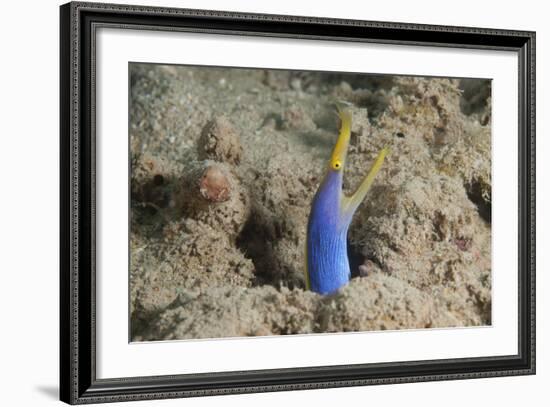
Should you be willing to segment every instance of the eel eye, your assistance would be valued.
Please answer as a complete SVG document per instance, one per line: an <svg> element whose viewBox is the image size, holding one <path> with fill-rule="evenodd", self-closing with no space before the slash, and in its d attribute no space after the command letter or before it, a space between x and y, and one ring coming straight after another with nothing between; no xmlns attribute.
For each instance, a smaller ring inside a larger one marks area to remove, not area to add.
<svg viewBox="0 0 550 407"><path fill-rule="evenodd" d="M334 161L332 165L334 170L338 170L341 169L342 165L340 161L339 160L335 160L337 161Z"/></svg>

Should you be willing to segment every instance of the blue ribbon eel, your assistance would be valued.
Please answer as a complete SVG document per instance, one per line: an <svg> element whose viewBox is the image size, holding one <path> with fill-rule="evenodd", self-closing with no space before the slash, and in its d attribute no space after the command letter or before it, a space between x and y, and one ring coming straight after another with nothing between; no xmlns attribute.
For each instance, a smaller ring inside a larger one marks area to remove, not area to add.
<svg viewBox="0 0 550 407"><path fill-rule="evenodd" d="M331 294L349 282L351 275L347 251L347 235L349 226L356 210L367 194L389 151L387 147L380 151L368 173L351 196L346 196L343 192L343 174L351 133L351 112L339 106L338 112L341 121L341 125L338 138L333 150L327 170L313 199L307 227L306 258L305 274L306 288L320 294Z"/></svg>

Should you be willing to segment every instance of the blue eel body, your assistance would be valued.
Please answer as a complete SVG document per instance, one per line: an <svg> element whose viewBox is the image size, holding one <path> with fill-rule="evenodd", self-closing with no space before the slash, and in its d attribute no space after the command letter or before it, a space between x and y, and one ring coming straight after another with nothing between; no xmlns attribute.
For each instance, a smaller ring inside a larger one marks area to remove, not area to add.
<svg viewBox="0 0 550 407"><path fill-rule="evenodd" d="M332 293L345 284L350 280L351 274L347 252L347 233L352 216L343 216L340 205L340 196L342 189L342 172L330 171L326 176L323 185L325 187L319 189L313 201L308 224L307 259L310 289L322 295Z"/></svg>
<svg viewBox="0 0 550 407"><path fill-rule="evenodd" d="M343 182L343 173L351 131L351 113L345 110L339 110L339 115L342 122L339 136L333 151L327 171L312 202L307 228L306 257L306 288L320 294L331 294L350 281L351 274L347 251L347 237L348 229L356 209L363 200L383 162L388 151L385 147L379 154L367 175L354 193L350 196L345 196L342 190Z"/></svg>

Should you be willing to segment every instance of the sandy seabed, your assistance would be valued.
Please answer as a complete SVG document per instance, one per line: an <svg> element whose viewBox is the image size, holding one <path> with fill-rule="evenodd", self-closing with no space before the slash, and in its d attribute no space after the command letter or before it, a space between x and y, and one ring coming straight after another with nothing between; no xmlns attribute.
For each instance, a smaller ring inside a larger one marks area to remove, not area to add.
<svg viewBox="0 0 550 407"><path fill-rule="evenodd" d="M130 64L131 221L130 240L130 316L132 341L179 339L489 325L491 321L491 84L490 80L434 78L136 64ZM352 136L345 171L345 191L351 191L362 180L379 151L386 145L392 149L366 198L355 215L349 231L348 249L353 279L335 295L322 296L304 289L304 248L310 204L325 170L339 129L333 101L346 101L352 112Z"/></svg>

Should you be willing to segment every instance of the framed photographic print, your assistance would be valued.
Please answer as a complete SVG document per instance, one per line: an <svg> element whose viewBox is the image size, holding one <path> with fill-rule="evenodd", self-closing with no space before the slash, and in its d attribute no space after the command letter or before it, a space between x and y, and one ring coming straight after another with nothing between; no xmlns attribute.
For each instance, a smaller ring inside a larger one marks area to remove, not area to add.
<svg viewBox="0 0 550 407"><path fill-rule="evenodd" d="M61 6L61 400L72 404L532 374L535 369L535 33L503 30L86 3L74 3Z"/></svg>

